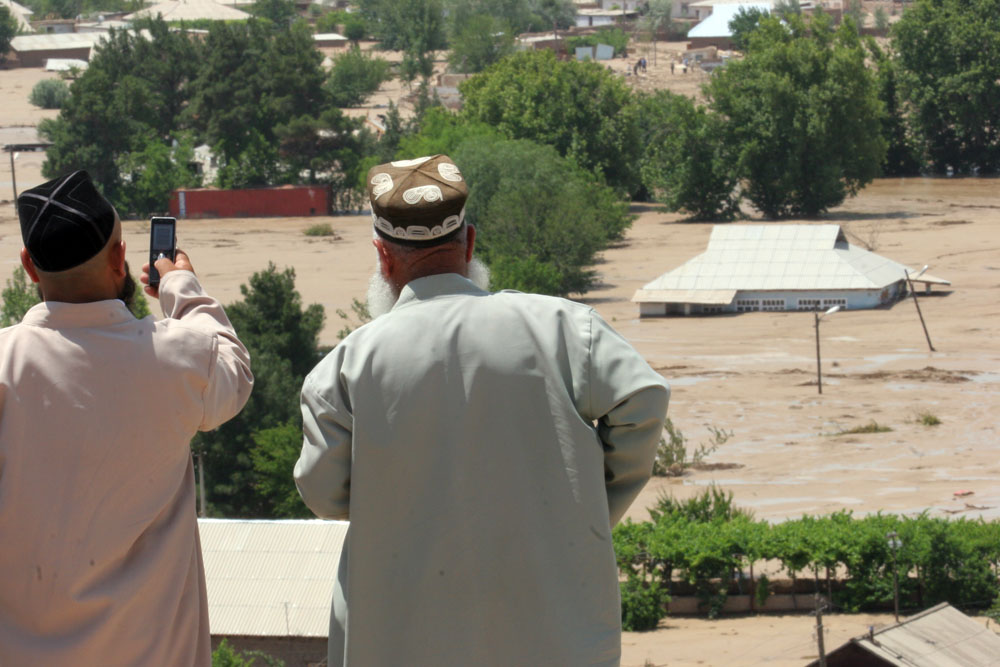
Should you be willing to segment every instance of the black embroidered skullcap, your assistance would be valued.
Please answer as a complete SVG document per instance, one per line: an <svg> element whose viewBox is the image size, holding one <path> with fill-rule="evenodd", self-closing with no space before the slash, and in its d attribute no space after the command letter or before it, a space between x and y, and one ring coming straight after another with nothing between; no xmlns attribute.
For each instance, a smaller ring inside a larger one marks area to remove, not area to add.
<svg viewBox="0 0 1000 667"><path fill-rule="evenodd" d="M367 187L375 230L382 237L404 245L426 247L443 243L453 237L463 225L468 188L458 168L450 158L444 155L435 155L410 160L396 161L374 167L368 172Z"/></svg>
<svg viewBox="0 0 1000 667"><path fill-rule="evenodd" d="M21 193L17 199L17 209L20 220L23 243L37 268L47 272L59 272L79 265L95 256L105 247L113 232L116 216L114 208L97 190L86 171L81 170L58 178Z"/></svg>

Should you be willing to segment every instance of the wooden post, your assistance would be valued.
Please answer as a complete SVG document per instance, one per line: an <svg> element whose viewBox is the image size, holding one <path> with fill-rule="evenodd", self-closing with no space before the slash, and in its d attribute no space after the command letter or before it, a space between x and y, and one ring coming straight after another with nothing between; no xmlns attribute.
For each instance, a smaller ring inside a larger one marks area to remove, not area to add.
<svg viewBox="0 0 1000 667"><path fill-rule="evenodd" d="M908 287L912 295L913 299L925 336L930 351L936 351L931 342L927 328L919 306L917 295L909 276L908 270L903 269L906 277Z"/></svg>

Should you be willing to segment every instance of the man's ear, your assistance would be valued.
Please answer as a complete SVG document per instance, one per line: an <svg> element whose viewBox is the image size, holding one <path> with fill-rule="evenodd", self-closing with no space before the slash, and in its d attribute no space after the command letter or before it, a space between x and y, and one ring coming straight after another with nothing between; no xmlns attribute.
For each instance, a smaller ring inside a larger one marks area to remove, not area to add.
<svg viewBox="0 0 1000 667"><path fill-rule="evenodd" d="M476 229L474 225L468 223L467 228L465 259L466 263L471 262L474 250L476 234Z"/></svg>
<svg viewBox="0 0 1000 667"><path fill-rule="evenodd" d="M393 255L389 252L384 243L380 238L373 239L373 244L376 249L379 259L380 270L384 278L390 281L395 269L395 263Z"/></svg>
<svg viewBox="0 0 1000 667"><path fill-rule="evenodd" d="M108 254L108 261L111 269L117 277L124 277L126 272L125 268L126 248L125 240L112 244Z"/></svg>
<svg viewBox="0 0 1000 667"><path fill-rule="evenodd" d="M20 257L23 268L33 283L39 283L39 279L38 274L29 253L26 248L23 247L20 253Z"/></svg>

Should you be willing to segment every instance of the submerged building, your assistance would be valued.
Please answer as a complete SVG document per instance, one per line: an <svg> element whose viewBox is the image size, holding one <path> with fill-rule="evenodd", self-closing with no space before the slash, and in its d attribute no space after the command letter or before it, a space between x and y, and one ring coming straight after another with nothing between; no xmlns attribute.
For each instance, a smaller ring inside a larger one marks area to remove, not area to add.
<svg viewBox="0 0 1000 667"><path fill-rule="evenodd" d="M951 285L948 281L915 271L909 267L849 243L839 225L831 224L812 225L782 224L737 225L714 226L706 251L637 290L631 301L639 304L641 316L688 315L758 311L816 310L839 306L843 309L873 308L891 303L907 294L907 273L913 283L921 283L929 291L932 284Z"/></svg>

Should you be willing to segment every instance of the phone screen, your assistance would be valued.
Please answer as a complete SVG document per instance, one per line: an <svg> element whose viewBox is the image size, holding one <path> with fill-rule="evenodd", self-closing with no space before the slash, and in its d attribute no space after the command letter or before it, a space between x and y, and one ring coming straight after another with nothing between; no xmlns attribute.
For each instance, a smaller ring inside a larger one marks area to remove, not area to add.
<svg viewBox="0 0 1000 667"><path fill-rule="evenodd" d="M149 269L149 286L158 286L160 278L159 274L155 267L155 262L161 255L175 260L175 233L176 219L166 217L154 217L151 221Z"/></svg>

